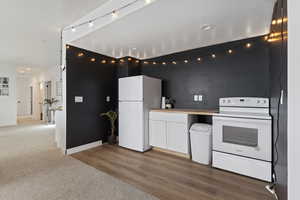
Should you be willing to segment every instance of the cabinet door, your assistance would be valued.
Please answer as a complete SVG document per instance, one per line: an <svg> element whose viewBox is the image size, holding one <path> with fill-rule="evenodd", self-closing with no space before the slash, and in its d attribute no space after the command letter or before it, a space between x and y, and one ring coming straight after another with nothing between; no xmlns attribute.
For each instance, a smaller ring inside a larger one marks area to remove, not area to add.
<svg viewBox="0 0 300 200"><path fill-rule="evenodd" d="M149 123L149 129L150 145L156 147L162 148L166 148L166 122L164 121L154 120L150 120Z"/></svg>
<svg viewBox="0 0 300 200"><path fill-rule="evenodd" d="M170 150L182 153L188 154L188 139L187 126L185 123L167 122L167 148Z"/></svg>

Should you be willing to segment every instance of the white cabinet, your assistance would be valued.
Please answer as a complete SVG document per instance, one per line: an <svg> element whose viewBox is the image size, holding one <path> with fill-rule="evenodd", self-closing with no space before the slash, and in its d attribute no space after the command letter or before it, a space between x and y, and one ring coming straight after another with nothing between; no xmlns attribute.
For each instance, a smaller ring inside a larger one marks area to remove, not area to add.
<svg viewBox="0 0 300 200"><path fill-rule="evenodd" d="M150 112L149 117L149 128L150 146L157 147L177 152L185 154L189 154L189 129L191 125L195 120L195 118L187 114L175 113L159 112Z"/></svg>
<svg viewBox="0 0 300 200"><path fill-rule="evenodd" d="M165 148L167 147L166 144L167 144L166 139L167 138L166 133L166 123L165 121L155 120L150 120L149 127L150 133L149 138L150 136L150 145L153 146L161 148Z"/></svg>
<svg viewBox="0 0 300 200"><path fill-rule="evenodd" d="M175 122L168 122L166 123L167 129L166 127L167 143L167 149L178 152L186 154L190 153L189 152L189 137L187 124L183 123Z"/></svg>

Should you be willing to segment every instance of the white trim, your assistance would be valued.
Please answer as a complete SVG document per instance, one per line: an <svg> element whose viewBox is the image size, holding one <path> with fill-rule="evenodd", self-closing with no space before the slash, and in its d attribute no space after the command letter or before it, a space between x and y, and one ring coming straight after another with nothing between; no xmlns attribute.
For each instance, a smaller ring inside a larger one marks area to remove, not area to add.
<svg viewBox="0 0 300 200"><path fill-rule="evenodd" d="M300 116L299 118L300 106L299 102L300 100L300 92L299 87L300 81L299 77L300 73L300 67L299 69L300 61L299 53L300 47L300 40L299 36L300 32L300 24L299 19L300 15L299 11L300 7L300 1L288 0L288 94L287 92L288 98L288 152L288 200L296 200L300 199L299 186L300 188L300 175L299 171L300 165L300 156L299 158L300 151L299 140L300 142L299 125Z"/></svg>
<svg viewBox="0 0 300 200"><path fill-rule="evenodd" d="M97 147L102 145L102 141L101 140L91 143L83 145L69 149L66 150L66 155L69 155L83 151L93 148Z"/></svg>

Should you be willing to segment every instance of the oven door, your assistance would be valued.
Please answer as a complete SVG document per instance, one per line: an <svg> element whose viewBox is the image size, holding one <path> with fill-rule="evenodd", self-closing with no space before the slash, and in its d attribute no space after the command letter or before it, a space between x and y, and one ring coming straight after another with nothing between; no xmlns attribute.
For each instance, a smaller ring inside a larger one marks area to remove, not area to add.
<svg viewBox="0 0 300 200"><path fill-rule="evenodd" d="M213 116L213 150L248 157L268 161L272 161L272 147L271 120L255 119L238 118L230 117L223 117Z"/></svg>

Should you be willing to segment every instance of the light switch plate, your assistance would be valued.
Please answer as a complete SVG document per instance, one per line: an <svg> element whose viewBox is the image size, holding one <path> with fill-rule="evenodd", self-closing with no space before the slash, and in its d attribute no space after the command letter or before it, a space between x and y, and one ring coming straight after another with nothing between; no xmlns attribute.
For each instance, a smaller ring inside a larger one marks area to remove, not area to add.
<svg viewBox="0 0 300 200"><path fill-rule="evenodd" d="M198 95L194 95L194 101L198 101L199 99L198 100Z"/></svg>
<svg viewBox="0 0 300 200"><path fill-rule="evenodd" d="M110 96L107 96L106 98L106 102L110 102Z"/></svg>
<svg viewBox="0 0 300 200"><path fill-rule="evenodd" d="M81 96L75 96L75 103L83 103L83 97Z"/></svg>

